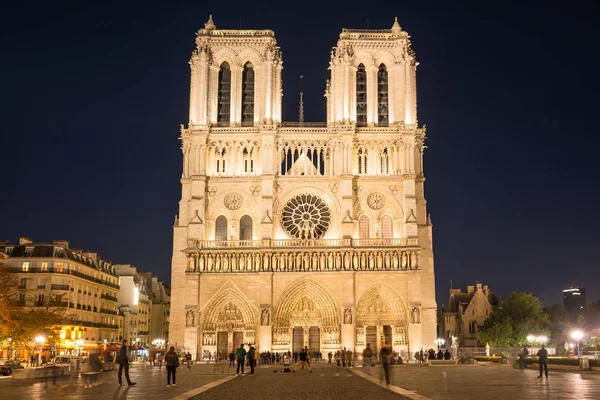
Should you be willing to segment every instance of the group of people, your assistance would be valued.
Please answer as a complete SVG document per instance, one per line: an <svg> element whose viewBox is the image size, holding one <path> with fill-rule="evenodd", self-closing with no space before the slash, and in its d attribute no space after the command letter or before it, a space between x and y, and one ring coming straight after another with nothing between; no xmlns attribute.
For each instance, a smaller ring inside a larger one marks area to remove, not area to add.
<svg viewBox="0 0 600 400"><path fill-rule="evenodd" d="M449 350L445 348L445 351L441 350L441 349L436 353L434 349L430 348L426 353L422 350L415 352L414 356L416 363L425 363L429 360L451 360L452 356Z"/></svg>

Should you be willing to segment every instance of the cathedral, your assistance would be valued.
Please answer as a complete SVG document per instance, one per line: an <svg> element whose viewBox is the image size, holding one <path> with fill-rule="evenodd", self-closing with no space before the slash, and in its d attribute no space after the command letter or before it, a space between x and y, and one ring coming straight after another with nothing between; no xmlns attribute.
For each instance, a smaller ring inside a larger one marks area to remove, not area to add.
<svg viewBox="0 0 600 400"><path fill-rule="evenodd" d="M180 129L183 156L182 195L174 225L172 269L172 296L169 342L179 350L192 353L196 360L218 351L224 355L243 344L252 344L260 351L293 351L306 346L313 352L333 352L344 347L361 353L368 342L375 350L387 345L404 357L418 350L436 346L436 310L431 221L425 208L423 163L425 128L418 125L416 97L416 57L407 34L396 20L390 29L343 29L330 55L330 79L323 83L327 100L326 123L288 122L281 120L282 92L282 53L271 30L217 29L212 16L196 34L196 46L190 61L191 73L189 123Z"/></svg>

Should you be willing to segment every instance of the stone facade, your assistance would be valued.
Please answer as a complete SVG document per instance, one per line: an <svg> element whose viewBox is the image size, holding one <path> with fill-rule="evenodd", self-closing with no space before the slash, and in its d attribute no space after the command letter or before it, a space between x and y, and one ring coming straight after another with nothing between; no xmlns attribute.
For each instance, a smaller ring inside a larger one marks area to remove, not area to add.
<svg viewBox="0 0 600 400"><path fill-rule="evenodd" d="M493 307L498 305L498 299L491 291L488 286L478 283L473 286L467 286L467 291L464 292L460 289L450 289L450 293L448 302L442 313L440 321L440 332L445 338L447 346L456 345L462 347L474 347L478 346L477 335L478 326L483 324L491 312Z"/></svg>
<svg viewBox="0 0 600 400"><path fill-rule="evenodd" d="M208 351L228 351L242 343L257 345L260 351L286 351L305 346L325 353L345 347L361 352L367 342L377 349L386 344L400 353L433 346L436 335L436 311L431 223L426 211L424 192L423 157L425 129L417 124L416 103L416 60L407 34L396 21L391 30L343 30L330 58L331 79L326 82L327 123L286 123L281 121L281 81L282 55L271 30L218 30L211 18L198 33L191 61L190 122L181 131L183 157L182 196L174 227L170 344L200 357Z"/></svg>

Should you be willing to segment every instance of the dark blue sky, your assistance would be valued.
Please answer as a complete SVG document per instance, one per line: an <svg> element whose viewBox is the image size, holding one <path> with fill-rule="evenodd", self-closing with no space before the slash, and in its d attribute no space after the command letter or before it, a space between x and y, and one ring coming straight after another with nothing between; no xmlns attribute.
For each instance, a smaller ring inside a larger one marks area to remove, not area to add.
<svg viewBox="0 0 600 400"><path fill-rule="evenodd" d="M600 132L597 126L599 85L600 11L592 1L551 3L463 5L446 2L383 2L344 6L322 5L251 6L219 2L207 7L208 2L178 3L145 1L94 5L90 2L23 2L4 7L0 16L0 75L3 179L0 188L0 239L16 240L21 234L42 242L66 238L73 246L100 252L101 257L120 263L131 263L169 281L172 246L172 225L180 197L181 155L178 142L179 124L188 122L189 60L196 32L212 12L217 28L273 29L284 56L284 120L297 120L298 76L305 75L306 120L325 121L324 90L330 51L343 27L366 28L368 17L372 28L391 28L394 15L410 34L420 64L417 77L419 123L427 125L426 196L434 225L434 245L438 304L446 303L450 278L457 288L481 281L502 297L513 290L533 292L547 304L559 302L564 285L584 285L591 301L600 298L599 238L600 169L597 159Z"/></svg>

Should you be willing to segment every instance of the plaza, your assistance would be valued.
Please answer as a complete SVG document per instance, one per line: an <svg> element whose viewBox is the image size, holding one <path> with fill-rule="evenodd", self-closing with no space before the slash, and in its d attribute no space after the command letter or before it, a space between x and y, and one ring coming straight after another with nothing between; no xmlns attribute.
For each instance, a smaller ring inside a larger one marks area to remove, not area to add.
<svg viewBox="0 0 600 400"><path fill-rule="evenodd" d="M362 399L368 397L383 399L439 400L460 398L465 400L485 398L489 400L502 399L595 399L600 389L600 373L593 371L586 372L555 370L551 369L549 379L538 379L536 370L518 370L505 366L445 366L431 367L416 365L400 365L391 367L391 378L392 386L388 389L381 385L382 371L381 367L373 367L370 374L365 374L363 368L344 369L325 362L313 363L313 373L303 370L293 373L281 373L282 368L278 365L258 367L254 376L235 376L234 368L229 369L226 362L217 364L198 364L189 369L180 366L177 373L177 387L166 388L166 370L148 366L135 366L130 371L131 379L138 384L132 387L118 386L116 372L102 372L99 385L91 388L84 388L82 379L74 377L53 381L0 379L0 394L9 394L16 399L143 399L147 400L168 399L182 400L192 398L196 400L227 399L271 399L275 398L298 399Z"/></svg>

